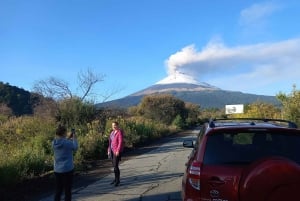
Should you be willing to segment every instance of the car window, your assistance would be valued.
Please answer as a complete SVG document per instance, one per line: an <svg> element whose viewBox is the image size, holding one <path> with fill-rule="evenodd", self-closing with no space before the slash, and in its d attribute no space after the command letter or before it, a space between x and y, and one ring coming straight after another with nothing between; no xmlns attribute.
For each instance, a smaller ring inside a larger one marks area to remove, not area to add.
<svg viewBox="0 0 300 201"><path fill-rule="evenodd" d="M204 157L203 164L248 164L258 159L263 157L274 156L280 156L288 158L300 164L300 143L300 136L298 135L275 133L274 132L270 133L264 131L260 132L237 132L227 133L223 132L214 134L208 136Z"/></svg>

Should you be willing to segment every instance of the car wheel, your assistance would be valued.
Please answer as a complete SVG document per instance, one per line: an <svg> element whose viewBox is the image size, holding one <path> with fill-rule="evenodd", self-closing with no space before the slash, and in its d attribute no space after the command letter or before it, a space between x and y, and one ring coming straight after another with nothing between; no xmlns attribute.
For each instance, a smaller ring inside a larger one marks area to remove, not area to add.
<svg viewBox="0 0 300 201"><path fill-rule="evenodd" d="M300 169L299 165L292 161L288 159L281 157L267 157L256 161L249 166L243 173L240 184L240 189L239 189L241 201L274 201L291 200L295 200L299 199L298 192L300 188Z"/></svg>

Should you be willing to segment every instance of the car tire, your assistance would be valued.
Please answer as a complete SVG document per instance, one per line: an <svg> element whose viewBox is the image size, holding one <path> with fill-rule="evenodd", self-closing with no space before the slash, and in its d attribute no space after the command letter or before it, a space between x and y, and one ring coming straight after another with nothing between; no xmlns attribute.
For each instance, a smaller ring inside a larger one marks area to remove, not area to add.
<svg viewBox="0 0 300 201"><path fill-rule="evenodd" d="M288 159L281 157L267 157L258 160L251 164L244 170L240 183L239 191L240 193L240 201L273 201L292 200L296 200L300 198L298 192L300 188L300 166L296 163Z"/></svg>

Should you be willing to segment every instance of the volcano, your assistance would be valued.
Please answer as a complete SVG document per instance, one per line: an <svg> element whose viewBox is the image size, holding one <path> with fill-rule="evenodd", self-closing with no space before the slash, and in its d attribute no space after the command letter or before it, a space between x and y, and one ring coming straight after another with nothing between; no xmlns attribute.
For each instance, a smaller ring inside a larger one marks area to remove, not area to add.
<svg viewBox="0 0 300 201"><path fill-rule="evenodd" d="M217 87L204 82L199 82L191 76L187 75L183 73L176 73L169 76L151 86L139 91L132 94L123 98L97 104L96 107L112 107L127 108L133 106L137 106L141 101L143 97L147 95L160 94L170 94L186 102L194 103L195 104L199 104L201 108L223 108L227 105L232 104L248 104L259 101L264 102L270 103L276 105L280 104L276 97L274 96L259 95L239 92L240 91L235 91L223 90Z"/></svg>
<svg viewBox="0 0 300 201"><path fill-rule="evenodd" d="M207 91L220 90L220 88L216 87L204 82L199 82L192 77L183 73L177 73L167 77L153 85L147 88L137 92L131 95L132 96L141 96L153 94L157 93L182 92L194 92Z"/></svg>

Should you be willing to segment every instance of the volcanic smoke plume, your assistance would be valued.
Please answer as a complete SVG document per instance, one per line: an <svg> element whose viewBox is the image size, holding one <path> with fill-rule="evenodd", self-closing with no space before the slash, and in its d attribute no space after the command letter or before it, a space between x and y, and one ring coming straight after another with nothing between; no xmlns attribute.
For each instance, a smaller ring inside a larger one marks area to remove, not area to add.
<svg viewBox="0 0 300 201"><path fill-rule="evenodd" d="M215 85L216 86L220 86L229 82L231 84L233 79L238 83L245 83L253 82L253 78L262 82L270 82L279 81L283 75L294 76L290 74L292 72L296 73L298 77L300 73L299 67L300 59L300 38L293 39L274 43L261 43L252 45L231 47L226 47L221 41L213 41L208 43L201 51L197 51L194 45L187 46L169 57L165 62L167 70L168 76L156 84L188 82L189 83L197 83L201 80Z"/></svg>

